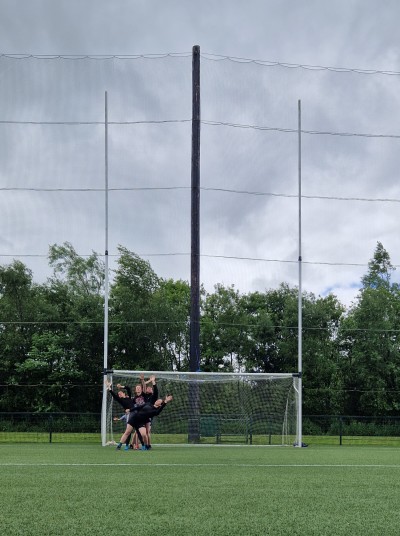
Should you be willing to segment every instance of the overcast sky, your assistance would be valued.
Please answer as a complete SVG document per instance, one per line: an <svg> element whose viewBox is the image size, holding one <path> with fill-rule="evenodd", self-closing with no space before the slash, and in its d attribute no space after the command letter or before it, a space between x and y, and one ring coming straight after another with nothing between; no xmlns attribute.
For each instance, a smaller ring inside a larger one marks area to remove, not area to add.
<svg viewBox="0 0 400 536"><path fill-rule="evenodd" d="M301 99L302 153L302 225L303 289L323 296L332 291L346 306L354 299L378 241L388 250L393 264L400 265L399 203L400 199L400 73L398 27L400 4L397 0L262 0L230 1L24 0L0 0L0 147L0 263L8 263L15 256L31 266L37 279L44 278L48 245L70 241L80 254L105 252L104 141L104 93L108 93L109 138L109 253L115 256L118 243L148 259L159 276L190 280L190 222L191 46L201 45L201 138L201 279L209 291L215 283L232 284L242 292L275 288L283 281L298 285L299 226L298 181L298 103ZM45 58L41 56L99 55L122 56L145 55L141 58ZM16 58L18 54L40 56L36 58Z"/></svg>

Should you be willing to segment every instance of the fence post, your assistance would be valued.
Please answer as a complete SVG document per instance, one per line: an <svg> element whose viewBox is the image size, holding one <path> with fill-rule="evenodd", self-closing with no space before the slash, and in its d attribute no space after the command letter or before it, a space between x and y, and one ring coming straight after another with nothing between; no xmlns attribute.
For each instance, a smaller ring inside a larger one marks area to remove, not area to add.
<svg viewBox="0 0 400 536"><path fill-rule="evenodd" d="M342 438L343 428L342 423L343 425L342 416L339 416L339 426L340 442L340 446L342 446Z"/></svg>
<svg viewBox="0 0 400 536"><path fill-rule="evenodd" d="M52 441L53 423L53 416L51 413L49 416L49 442L51 445Z"/></svg>

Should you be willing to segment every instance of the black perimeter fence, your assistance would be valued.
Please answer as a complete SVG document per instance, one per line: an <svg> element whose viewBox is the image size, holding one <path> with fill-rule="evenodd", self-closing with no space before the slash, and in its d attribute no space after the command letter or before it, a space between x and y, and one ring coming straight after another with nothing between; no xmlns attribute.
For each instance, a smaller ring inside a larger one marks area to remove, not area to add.
<svg viewBox="0 0 400 536"><path fill-rule="evenodd" d="M77 413L43 412L39 413L21 412L0 412L0 443L6 444L13 443L88 443L101 444L101 413ZM303 437L311 445L365 445L400 446L400 416L393 417L354 416L342 415L305 415L303 419ZM220 444L231 442L214 427L211 431L203 426L202 437L207 438L209 443ZM241 443L252 444L253 435L250 427L246 432L246 436ZM170 443L173 433L167 436ZM238 418L238 430L241 424ZM268 437L264 444L268 445Z"/></svg>

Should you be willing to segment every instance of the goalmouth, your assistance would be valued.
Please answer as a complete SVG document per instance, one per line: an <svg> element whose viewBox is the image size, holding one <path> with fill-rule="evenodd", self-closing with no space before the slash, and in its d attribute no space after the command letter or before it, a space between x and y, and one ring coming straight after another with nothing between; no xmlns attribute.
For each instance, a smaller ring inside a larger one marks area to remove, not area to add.
<svg viewBox="0 0 400 536"><path fill-rule="evenodd" d="M173 399L159 416L153 419L151 429L153 444L229 444L266 445L294 445L298 440L299 414L299 373L220 373L112 370L104 378L113 384L113 390L117 391L117 384L130 387L133 393L142 373L147 381L151 375L155 375L160 398L172 394ZM108 394L102 413L102 445L115 444L119 439L125 427L125 421L115 420L123 415L124 409Z"/></svg>

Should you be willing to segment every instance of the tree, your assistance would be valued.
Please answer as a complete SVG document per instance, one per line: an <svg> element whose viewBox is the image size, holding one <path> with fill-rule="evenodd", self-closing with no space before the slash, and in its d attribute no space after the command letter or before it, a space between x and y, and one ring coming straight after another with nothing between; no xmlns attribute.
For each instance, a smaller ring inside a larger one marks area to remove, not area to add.
<svg viewBox="0 0 400 536"><path fill-rule="evenodd" d="M88 399L81 400L83 406L76 397L72 398L70 392L67 388L71 382L81 382L85 374L80 368L76 353L65 345L65 337L51 331L45 331L41 333L33 333L31 348L26 359L16 365L17 372L23 376L27 384L36 387L30 395L28 409L38 411L81 411L88 408Z"/></svg>
<svg viewBox="0 0 400 536"><path fill-rule="evenodd" d="M86 259L78 255L73 246L69 242L65 242L61 246L54 244L49 248L49 263L54 272L54 277L53 281L64 281L72 291L82 295L94 295L103 294L104 290L105 272L105 267L103 262L99 260L98 255L94 252Z"/></svg>
<svg viewBox="0 0 400 536"><path fill-rule="evenodd" d="M400 299L399 285L391 282L394 268L391 264L389 255L380 242L378 242L374 255L368 265L368 272L362 279L362 287L356 302L351 308L341 327L342 353L341 366L345 387L348 394L345 409L347 413L357 415L397 415L400 408L400 359L399 355Z"/></svg>
<svg viewBox="0 0 400 536"><path fill-rule="evenodd" d="M278 289L268 290L263 293L259 292L250 293L242 297L241 304L247 318L247 325L245 341L242 350L241 360L247 371L260 372L294 372L297 368L298 320L298 294L296 289L292 289L286 284L281 284Z"/></svg>
<svg viewBox="0 0 400 536"><path fill-rule="evenodd" d="M344 309L334 296L316 297L310 293L302 293L302 326L303 382L304 394L303 399L304 413L325 413L336 412L340 398L338 391L340 385L338 371L338 350L337 331ZM282 283L279 288L262 293L253 293L246 296L247 308L253 327L247 338L247 349L243 361L246 365L246 370L276 373L283 372L296 372L298 368L298 345L299 341L298 324L298 290Z"/></svg>
<svg viewBox="0 0 400 536"><path fill-rule="evenodd" d="M240 352L239 361L247 372L274 372L279 367L277 363L277 343L274 316L270 306L270 301L271 295L267 292L263 293L259 292L256 292L241 296L240 304L241 308L244 314L245 333L243 338L243 342ZM284 372L284 370L279 370L279 372Z"/></svg>
<svg viewBox="0 0 400 536"><path fill-rule="evenodd" d="M127 369L161 370L167 367L158 348L158 331L154 307L154 294L160 287L160 280L152 268L149 262L143 260L136 254L119 245L118 249L120 254L113 283L110 288L110 363L114 368Z"/></svg>
<svg viewBox="0 0 400 536"><path fill-rule="evenodd" d="M105 266L95 253L86 258L80 257L69 243L50 247L49 261L54 273L44 285L35 284L30 270L20 260L0 268L0 371L5 388L0 397L0 409L12 411L35 410L60 411L98 411L101 399L103 355ZM391 281L394 270L389 255L379 241L362 281L359 296L347 313L335 296L317 297L305 291L302 296L303 410L305 414L397 415L400 408L400 287ZM187 282L160 279L146 260L120 246L118 263L110 289L109 314L109 363L112 368L152 370L184 370L188 369L190 310L190 289ZM242 294L232 286L216 285L213 292L207 293L202 289L202 311L201 328L202 370L215 371L241 370L251 372L296 372L298 360L298 290L283 283L276 289Z"/></svg>
<svg viewBox="0 0 400 536"><path fill-rule="evenodd" d="M89 393L86 387L101 384L103 344L103 307L102 286L104 279L104 267L95 254L86 259L79 257L71 245L66 243L62 246L51 246L49 256L50 265L54 268L54 275L43 285L33 284L31 271L18 261L7 267L0 267L0 318L4 319L0 339L2 378L8 383L7 396L2 398L3 408L20 411L31 410L73 411L73 409L98 411L100 390L96 389Z"/></svg>
<svg viewBox="0 0 400 536"><path fill-rule="evenodd" d="M154 293L152 303L152 313L156 319L157 341L156 345L168 370L187 370L189 362L189 343L190 337L189 333L190 317L190 288L188 283L181 280L175 281L171 279L165 280L161 280L158 288Z"/></svg>
<svg viewBox="0 0 400 536"><path fill-rule="evenodd" d="M82 386L87 385L91 386L101 383L103 363L104 323L104 299L105 265L94 251L87 259L79 256L71 244L66 241L62 246L52 245L49 250L49 262L53 270L53 275L45 286L46 298L53 308L52 338L41 341L42 346L47 340L53 345L58 344L66 359L70 361L69 367L64 364L57 377L53 376L54 382L60 385L70 386L71 397L70 402L71 407L84 407L95 412L98 407L99 390L93 391L94 395L88 393L86 389L82 387L79 391L73 390L73 386L79 381Z"/></svg>
<svg viewBox="0 0 400 536"><path fill-rule="evenodd" d="M17 410L22 411L30 407L30 397L29 388L25 387L28 382L24 371L20 369L20 364L25 362L29 357L33 336L44 328L43 319L49 309L43 296L41 287L33 283L31 271L21 261L13 261L12 265L0 267L0 371L3 384L8 384L7 388L0 400L0 407L7 411Z"/></svg>
<svg viewBox="0 0 400 536"><path fill-rule="evenodd" d="M305 414L337 414L343 411L343 387L339 364L339 344L338 331L345 309L334 295L328 295L324 297L316 297L309 293L303 304L303 387L303 410Z"/></svg>
<svg viewBox="0 0 400 536"><path fill-rule="evenodd" d="M294 372L298 371L298 290L282 283L279 288L262 292L255 292L242 295L232 287L226 288L217 284L214 293L206 295L203 309L202 326L202 370L221 370L238 369L250 372L267 372L271 373ZM338 367L339 355L337 333L344 308L334 296L316 297L312 294L304 292L302 301L303 307L303 331L302 335L303 349L303 361L304 411L311 413L336 413L341 404L341 378Z"/></svg>
<svg viewBox="0 0 400 536"><path fill-rule="evenodd" d="M214 288L214 292L206 294L203 301L200 336L201 342L201 368L205 371L233 371L241 367L241 359L247 321L246 315L241 305L241 296L234 286L226 287L218 283Z"/></svg>
<svg viewBox="0 0 400 536"><path fill-rule="evenodd" d="M391 282L391 278L395 268L392 266L389 254L383 246L381 242L378 241L373 257L368 264L369 269L366 275L363 276L361 281L364 290L369 288L374 289L383 288L390 290L397 287L397 285L392 286Z"/></svg>

